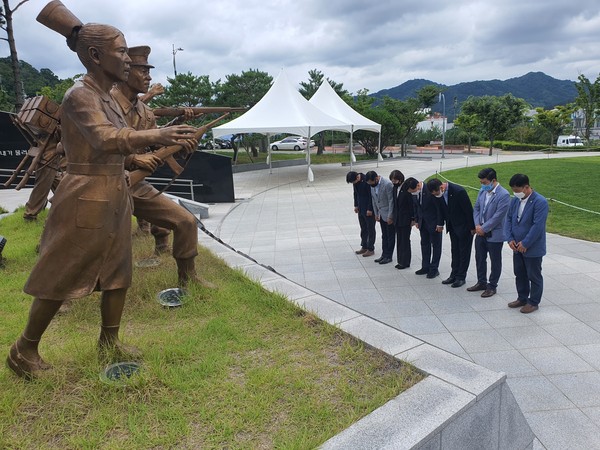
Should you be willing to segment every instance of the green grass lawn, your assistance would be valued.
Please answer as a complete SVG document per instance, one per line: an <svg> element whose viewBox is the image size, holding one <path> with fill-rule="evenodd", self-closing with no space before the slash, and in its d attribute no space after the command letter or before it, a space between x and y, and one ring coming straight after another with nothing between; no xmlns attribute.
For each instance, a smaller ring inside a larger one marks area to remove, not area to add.
<svg viewBox="0 0 600 450"><path fill-rule="evenodd" d="M69 313L56 317L44 337L39 351L55 367L35 382L25 382L15 377L4 364L0 372L0 448L120 449L124 448L249 449L279 448L294 449L314 448L422 378L416 370L364 345L289 303L282 296L270 293L202 248L198 260L202 276L218 285L216 291L192 286L182 308L167 311L156 302L156 293L177 283L174 262L169 256L162 257L158 268L134 269L134 279L123 320L122 339L144 351L142 372L123 386L105 385L100 379L101 364L95 351L99 330L99 295L77 300ZM0 221L0 234L7 237L5 268L0 269L0 358L4 357L24 326L32 299L21 290L35 259L35 248L42 230L44 214L37 223L25 223L18 212ZM153 245L151 236L134 239L134 261L152 255Z"/></svg>
<svg viewBox="0 0 600 450"><path fill-rule="evenodd" d="M600 212L600 203L595 180L600 170L600 157L596 156L589 157L564 158L537 160L492 164L498 175L498 181L508 190L512 193L508 183L512 175L516 173L523 173L528 175L532 187L549 200L549 215L547 223L547 231L553 233L585 240L600 242L600 215L582 211L551 201L553 199L591 211ZM474 187L479 187L479 181L476 174L486 165L441 172L441 175L458 184ZM477 190L467 189L474 204L477 195Z"/></svg>

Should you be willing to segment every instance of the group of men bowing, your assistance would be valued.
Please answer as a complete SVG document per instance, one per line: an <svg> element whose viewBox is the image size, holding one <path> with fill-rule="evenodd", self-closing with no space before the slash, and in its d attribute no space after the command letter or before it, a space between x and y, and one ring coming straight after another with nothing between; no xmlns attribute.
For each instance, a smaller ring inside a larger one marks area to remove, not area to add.
<svg viewBox="0 0 600 450"><path fill-rule="evenodd" d="M543 292L542 259L546 252L546 223L548 212L547 200L531 188L528 175L514 174L508 182L514 197L498 182L496 171L492 168L486 168L478 172L480 188L474 207L464 187L434 178L424 182L411 177L406 179L401 171L393 169L388 179L371 170L365 174L352 171L347 173L346 181L353 184L354 210L358 215L361 234L361 248L354 253L367 257L375 255L376 222L380 222L382 255L374 260L378 265L391 263L395 246L397 258L396 269L402 270L411 267L411 232L413 225L420 232L421 267L414 273L432 279L438 277L444 227L449 235L451 248L451 273L441 283L456 288L465 285L474 239L477 282L466 290L472 292L481 291L482 298L495 296L502 269L502 249L505 241L512 251L517 298L507 305L511 308L519 308L522 313L537 311ZM489 276L487 268L489 258L490 266Z"/></svg>
<svg viewBox="0 0 600 450"><path fill-rule="evenodd" d="M183 287L193 280L211 286L197 277L194 261L197 254L198 232L194 216L156 191L150 184L143 181L131 187L125 171L139 169L153 172L162 161L148 150L162 146L180 146L182 152L193 152L197 146L197 129L187 124L158 128L151 110L137 96L148 91L150 81L148 57L150 50L148 46L128 47L122 32L111 26L92 23L84 24L58 0L53 0L44 7L36 20L67 38L67 46L76 53L86 70L85 76L66 92L60 108L61 145L67 158L66 171L55 192L39 246L39 257L23 290L34 297L25 329L10 349L6 364L18 375L30 379L51 367L40 356L38 346L43 334L64 302L87 296L94 291L101 291L101 326L98 346L102 352L119 359L140 357L138 349L121 343L119 332L126 294L132 278L131 216L134 211L137 217L173 232L173 255L177 263L179 284Z"/></svg>

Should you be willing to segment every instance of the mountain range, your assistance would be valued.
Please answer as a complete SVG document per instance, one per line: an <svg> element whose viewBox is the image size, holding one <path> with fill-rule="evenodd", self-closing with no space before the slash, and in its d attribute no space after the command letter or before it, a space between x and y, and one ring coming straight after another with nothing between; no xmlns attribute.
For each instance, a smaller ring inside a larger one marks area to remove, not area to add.
<svg viewBox="0 0 600 450"><path fill-rule="evenodd" d="M448 86L424 79L416 79L407 81L395 87L382 90L371 95L377 98L388 96L395 99L402 100L416 96L416 91L427 85L434 85L443 89L446 105L446 115L452 117L452 110L455 106L455 101L458 105L470 96L501 96L509 93L518 98L522 98L530 104L532 108L539 107L551 109L558 105L564 105L573 102L578 94L574 81L556 79L541 72L530 72L523 76L504 80L497 80L464 82L454 85ZM433 110L441 112L443 105L439 103L432 107Z"/></svg>
<svg viewBox="0 0 600 450"><path fill-rule="evenodd" d="M459 105L470 96L482 96L486 95L499 96L510 93L516 97L525 99L533 108L540 107L551 109L558 105L563 105L573 102L578 95L574 81L556 79L541 72L530 72L523 76L502 81L498 80L464 82L449 86L423 79L415 79L407 81L395 87L382 90L371 95L377 98L382 98L387 95L392 98L402 100L416 96L416 91L427 85L435 85L443 89L446 105L446 116L452 117L454 107ZM48 69L43 69L39 71L26 62L21 60L21 72L24 90L27 96L34 96L44 86L53 86L60 82L59 78ZM0 58L0 89L7 93L10 103L14 102L13 75L9 57ZM433 111L442 112L443 106L440 102L432 106Z"/></svg>

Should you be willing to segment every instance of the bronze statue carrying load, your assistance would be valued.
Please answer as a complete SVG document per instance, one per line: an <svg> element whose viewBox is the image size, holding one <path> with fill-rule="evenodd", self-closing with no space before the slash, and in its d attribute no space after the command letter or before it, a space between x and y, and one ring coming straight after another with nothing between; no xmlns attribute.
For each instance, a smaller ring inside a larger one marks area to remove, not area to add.
<svg viewBox="0 0 600 450"><path fill-rule="evenodd" d="M76 52L88 73L65 94L60 113L62 142L68 163L66 173L55 194L40 244L40 255L24 288L25 292L34 296L27 324L21 336L11 347L7 362L16 375L31 378L50 367L39 355L38 346L41 338L64 300L84 297L95 290L102 291L100 310L102 322L99 341L99 349L112 349L130 357L136 357L136 349L123 345L117 337L127 290L131 282L131 199L123 168L125 156L151 145L179 145L192 152L197 145L193 127L183 125L137 131L129 127L121 110L109 94L113 83L127 80L131 61L127 53L127 45L123 34L115 27L98 24L84 24L59 1L53 0L38 15L38 21L66 37L69 48Z"/></svg>

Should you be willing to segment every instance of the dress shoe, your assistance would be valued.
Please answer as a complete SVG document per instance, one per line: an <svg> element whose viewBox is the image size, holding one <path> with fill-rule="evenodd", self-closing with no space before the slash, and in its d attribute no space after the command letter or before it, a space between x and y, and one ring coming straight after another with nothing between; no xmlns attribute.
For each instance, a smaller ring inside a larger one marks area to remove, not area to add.
<svg viewBox="0 0 600 450"><path fill-rule="evenodd" d="M537 310L539 306L535 305L528 304L524 306L520 309L520 311L521 313L528 314L533 312Z"/></svg>
<svg viewBox="0 0 600 450"><path fill-rule="evenodd" d="M476 284L472 286L467 288L467 291L472 292L479 291L483 291L487 290L487 284L485 283L476 283Z"/></svg>
<svg viewBox="0 0 600 450"><path fill-rule="evenodd" d="M428 274L428 269L427 269L422 268L418 270L414 273L418 275L423 275Z"/></svg>
<svg viewBox="0 0 600 450"><path fill-rule="evenodd" d="M460 279L456 279L451 285L452 288L457 288L462 286L466 283L465 280Z"/></svg>
<svg viewBox="0 0 600 450"><path fill-rule="evenodd" d="M400 264L396 264L395 267L397 269L402 270L407 268L411 266L407 266Z"/></svg>
<svg viewBox="0 0 600 450"><path fill-rule="evenodd" d="M374 251L367 250L366 252L361 255L364 257L369 257L374 255Z"/></svg>
<svg viewBox="0 0 600 450"><path fill-rule="evenodd" d="M355 251L355 253L359 255L362 254L363 254L369 250L365 248L361 248L360 250Z"/></svg>
<svg viewBox="0 0 600 450"><path fill-rule="evenodd" d="M508 302L508 307L511 308L517 308L524 307L527 303L524 301L518 299L514 301L509 303Z"/></svg>
<svg viewBox="0 0 600 450"><path fill-rule="evenodd" d="M436 278L440 274L439 271L436 270L435 272L430 272L427 274L427 278L430 279Z"/></svg>
<svg viewBox="0 0 600 450"><path fill-rule="evenodd" d="M496 290L494 289L486 289L483 293L482 291L481 297L486 298L490 297L496 294Z"/></svg>
<svg viewBox="0 0 600 450"><path fill-rule="evenodd" d="M442 281L442 285L443 284L445 285L454 283L456 280L456 278L451 276L446 279Z"/></svg>
<svg viewBox="0 0 600 450"><path fill-rule="evenodd" d="M375 263L379 263L385 258L382 256L374 260Z"/></svg>
<svg viewBox="0 0 600 450"><path fill-rule="evenodd" d="M384 258L379 261L379 264L387 264L392 262L392 259L390 258Z"/></svg>

